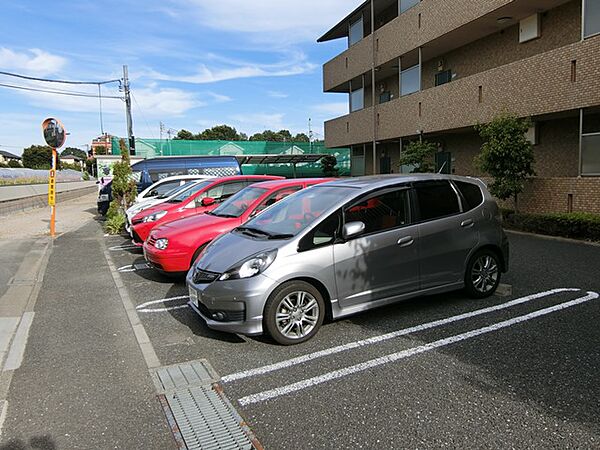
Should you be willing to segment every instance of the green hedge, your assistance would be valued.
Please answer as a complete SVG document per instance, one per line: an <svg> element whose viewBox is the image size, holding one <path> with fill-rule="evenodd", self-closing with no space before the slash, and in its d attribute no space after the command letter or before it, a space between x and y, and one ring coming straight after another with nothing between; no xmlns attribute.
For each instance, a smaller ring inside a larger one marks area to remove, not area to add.
<svg viewBox="0 0 600 450"><path fill-rule="evenodd" d="M568 238L600 241L600 215L579 212L573 213L533 214L515 212L511 210L503 210L503 223L505 228Z"/></svg>

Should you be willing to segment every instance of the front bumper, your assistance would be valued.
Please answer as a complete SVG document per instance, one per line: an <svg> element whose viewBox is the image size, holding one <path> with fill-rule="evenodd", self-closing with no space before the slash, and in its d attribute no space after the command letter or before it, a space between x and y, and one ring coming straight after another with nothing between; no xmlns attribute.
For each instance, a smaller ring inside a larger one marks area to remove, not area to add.
<svg viewBox="0 0 600 450"><path fill-rule="evenodd" d="M191 254L184 252L173 252L168 250L159 250L152 246L144 242L143 247L143 251L146 261L153 267L163 272L174 273L186 272L189 270L191 258Z"/></svg>
<svg viewBox="0 0 600 450"><path fill-rule="evenodd" d="M240 280L217 281L205 284L195 284L192 280L192 270L190 270L186 278L186 282L191 294L197 293L197 305L191 295L189 304L204 320L211 329L227 332L248 335L259 335L263 333L263 310L269 295L276 286L276 282L263 275L258 275L254 277ZM241 311L243 311L243 320L239 320ZM220 320L216 318L220 315L222 316Z"/></svg>
<svg viewBox="0 0 600 450"><path fill-rule="evenodd" d="M156 225L156 222L142 222L137 224L132 225L132 229L131 234L133 239L135 243L142 244L145 242L154 226Z"/></svg>

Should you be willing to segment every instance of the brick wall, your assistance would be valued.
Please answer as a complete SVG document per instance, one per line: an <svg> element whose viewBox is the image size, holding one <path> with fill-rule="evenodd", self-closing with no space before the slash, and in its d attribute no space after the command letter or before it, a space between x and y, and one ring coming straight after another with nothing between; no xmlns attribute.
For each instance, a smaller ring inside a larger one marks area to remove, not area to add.
<svg viewBox="0 0 600 450"><path fill-rule="evenodd" d="M581 177L579 178L533 178L527 182L525 190L518 198L520 211L534 213L569 212L569 203L572 202L572 212L588 212L600 214L600 177ZM513 210L515 204L510 200L505 202L498 202L502 206ZM570 200L568 195L572 196Z"/></svg>
<svg viewBox="0 0 600 450"><path fill-rule="evenodd" d="M540 38L524 43L519 43L519 28L518 24L474 42L448 53L424 62L422 69L422 89L427 89L434 86L435 76L438 72L438 63L441 59L444 63L443 70L450 70L456 75L455 80L494 68L563 46L577 42L581 39L581 1L573 1L542 14L541 23L542 34Z"/></svg>

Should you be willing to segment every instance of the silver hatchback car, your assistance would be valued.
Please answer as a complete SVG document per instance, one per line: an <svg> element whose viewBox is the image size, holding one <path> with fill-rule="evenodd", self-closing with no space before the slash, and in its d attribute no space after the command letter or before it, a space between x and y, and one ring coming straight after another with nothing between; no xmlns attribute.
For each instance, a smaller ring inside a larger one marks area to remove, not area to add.
<svg viewBox="0 0 600 450"><path fill-rule="evenodd" d="M249 335L259 335L266 331L279 343L287 345L303 342L315 335L325 318L335 319L405 299L464 288L471 297L482 298L493 295L500 281L501 273L507 271L509 255L507 238L502 228L498 207L481 181L471 178L441 175L394 175L352 178L322 184L301 191L279 202L231 232L216 239L202 253L187 275L191 306L213 329Z"/></svg>

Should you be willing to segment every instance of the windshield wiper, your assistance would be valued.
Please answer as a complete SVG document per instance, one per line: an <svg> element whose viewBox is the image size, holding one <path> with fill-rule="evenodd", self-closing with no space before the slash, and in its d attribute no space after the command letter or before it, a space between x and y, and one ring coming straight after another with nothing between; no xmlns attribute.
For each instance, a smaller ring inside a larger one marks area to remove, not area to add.
<svg viewBox="0 0 600 450"><path fill-rule="evenodd" d="M273 234L269 235L268 239L271 240L288 239L294 237L294 235L292 234Z"/></svg>
<svg viewBox="0 0 600 450"><path fill-rule="evenodd" d="M236 229L242 232L246 232L248 234L260 235L269 237L269 239L272 235L272 234L263 230L251 227L239 227Z"/></svg>
<svg viewBox="0 0 600 450"><path fill-rule="evenodd" d="M213 216L227 218L234 218L238 217L238 216L230 214L220 214L213 211L212 211L205 213Z"/></svg>

